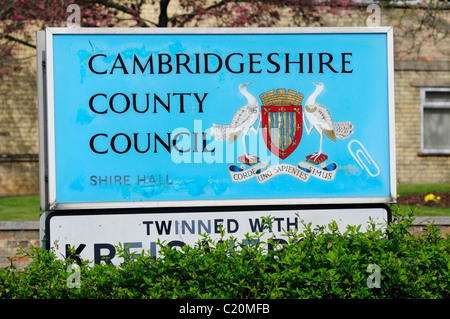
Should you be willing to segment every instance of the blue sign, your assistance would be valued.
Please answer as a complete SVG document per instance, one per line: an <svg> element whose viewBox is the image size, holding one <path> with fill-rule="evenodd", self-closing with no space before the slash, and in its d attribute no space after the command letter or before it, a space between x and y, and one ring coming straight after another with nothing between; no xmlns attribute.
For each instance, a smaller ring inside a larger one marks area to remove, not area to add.
<svg viewBox="0 0 450 319"><path fill-rule="evenodd" d="M50 209L120 207L190 206L392 202L395 192L395 168L393 110L392 33L391 28L221 29L71 29L51 28L46 30L47 67L49 194Z"/></svg>

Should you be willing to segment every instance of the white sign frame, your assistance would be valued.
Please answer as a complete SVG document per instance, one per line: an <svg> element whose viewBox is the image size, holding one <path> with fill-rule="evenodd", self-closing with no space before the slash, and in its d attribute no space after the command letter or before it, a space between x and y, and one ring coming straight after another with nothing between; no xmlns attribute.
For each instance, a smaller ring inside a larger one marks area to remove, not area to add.
<svg viewBox="0 0 450 319"><path fill-rule="evenodd" d="M394 89L393 58L393 31L391 27L340 27L336 28L179 28L150 29L126 28L50 28L46 30L44 39L44 33L37 32L38 83L39 113L40 168L41 210L111 209L124 208L192 207L273 205L342 204L375 203L391 203L396 201L396 173L395 140ZM150 201L96 202L58 203L56 192L55 163L55 131L53 98L54 94L53 79L53 57L52 36L56 34L208 34L276 34L278 33L288 34L303 33L320 34L329 33L333 34L344 33L382 33L387 35L388 86L389 122L389 143L390 195L382 197L345 197L293 198L250 199L214 200Z"/></svg>

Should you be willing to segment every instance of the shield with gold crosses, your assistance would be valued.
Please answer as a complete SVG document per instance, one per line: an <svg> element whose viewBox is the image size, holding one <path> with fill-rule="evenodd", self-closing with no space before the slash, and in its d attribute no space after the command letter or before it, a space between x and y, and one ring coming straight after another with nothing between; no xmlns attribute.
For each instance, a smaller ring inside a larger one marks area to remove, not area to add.
<svg viewBox="0 0 450 319"><path fill-rule="evenodd" d="M282 159L286 158L296 149L300 142L302 135L302 110L301 103L303 95L293 90L279 89L272 90L260 95L262 103L261 110L262 132L266 145L271 152Z"/></svg>

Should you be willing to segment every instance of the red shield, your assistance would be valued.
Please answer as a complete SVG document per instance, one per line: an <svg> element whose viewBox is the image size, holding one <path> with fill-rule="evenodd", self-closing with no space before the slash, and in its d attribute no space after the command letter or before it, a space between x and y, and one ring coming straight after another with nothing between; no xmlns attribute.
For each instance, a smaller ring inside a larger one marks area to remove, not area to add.
<svg viewBox="0 0 450 319"><path fill-rule="evenodd" d="M263 105L261 110L263 137L268 148L272 153L283 159L287 158L297 147L299 145L302 135L302 108L300 105L296 106L265 106Z"/></svg>

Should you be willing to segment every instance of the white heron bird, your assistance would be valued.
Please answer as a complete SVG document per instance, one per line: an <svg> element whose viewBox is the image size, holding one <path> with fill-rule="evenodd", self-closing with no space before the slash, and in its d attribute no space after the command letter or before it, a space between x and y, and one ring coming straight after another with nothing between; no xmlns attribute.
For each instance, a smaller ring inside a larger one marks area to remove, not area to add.
<svg viewBox="0 0 450 319"><path fill-rule="evenodd" d="M255 161L256 156L248 154L246 144L245 138L251 128L257 135L259 128L260 120L260 115L259 106L256 98L248 92L247 87L252 83L244 83L239 85L239 91L247 100L247 104L239 108L235 113L229 125L213 124L211 130L211 134L215 139L220 141L227 140L232 144L242 132L242 141L246 158L250 161ZM257 129L254 128L254 125L258 119Z"/></svg>
<svg viewBox="0 0 450 319"><path fill-rule="evenodd" d="M325 90L325 85L322 83L316 83L312 82L316 87L315 91L309 96L305 103L305 111L303 114L303 120L308 136L313 128L319 133L320 141L319 151L313 154L310 158L311 160L317 159L322 155L323 134L324 134L334 141L336 141L336 137L342 139L346 138L352 134L353 134L353 125L349 122L334 123L330 114L330 113L326 107L316 102L316 98ZM308 129L306 122L305 115L311 125Z"/></svg>

